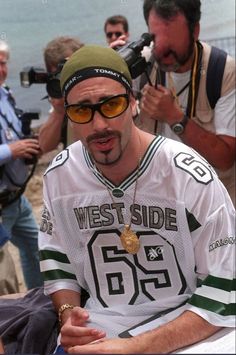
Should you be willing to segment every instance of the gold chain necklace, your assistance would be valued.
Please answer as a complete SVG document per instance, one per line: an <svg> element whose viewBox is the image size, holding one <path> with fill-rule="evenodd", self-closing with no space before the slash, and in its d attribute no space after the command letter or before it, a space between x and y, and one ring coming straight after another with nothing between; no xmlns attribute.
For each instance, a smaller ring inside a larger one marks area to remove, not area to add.
<svg viewBox="0 0 236 355"><path fill-rule="evenodd" d="M122 232L120 237L122 245L127 252L131 254L136 254L138 251L140 247L140 243L139 239L134 231L133 232L131 228L133 213L133 209L132 209L130 217L130 221L128 225L124 224L124 228ZM137 172L135 182L134 193L132 205L135 203L137 187L139 175L141 163L141 156L139 159ZM108 186L107 185L104 177L100 170L97 169L99 172L102 178L103 182L106 187L107 190L113 203L115 204L115 202L111 192Z"/></svg>

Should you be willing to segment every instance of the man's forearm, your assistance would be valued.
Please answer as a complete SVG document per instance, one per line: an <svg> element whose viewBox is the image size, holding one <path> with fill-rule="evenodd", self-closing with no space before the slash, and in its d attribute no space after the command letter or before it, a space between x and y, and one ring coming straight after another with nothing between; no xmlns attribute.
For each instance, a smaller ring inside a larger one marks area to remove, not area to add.
<svg viewBox="0 0 236 355"><path fill-rule="evenodd" d="M192 120L189 121L185 128L185 132L180 136L182 141L189 146L193 148L198 152L206 159L207 159L212 166L218 169L223 170L227 170L233 165L235 152L235 138L227 136L219 136L211 132L207 131L201 127Z"/></svg>
<svg viewBox="0 0 236 355"><path fill-rule="evenodd" d="M151 331L149 331L138 336L133 338L134 342L136 342L137 348L143 349L143 353L169 353L181 348L185 347L198 342L210 336L220 329L220 328L213 325L209 323L195 313L187 311L181 315L174 320Z"/></svg>
<svg viewBox="0 0 236 355"><path fill-rule="evenodd" d="M57 148L57 147L60 142L61 136L61 132L62 124L64 119L64 115L58 114L54 111L52 111L49 116L47 122L42 125L39 132L39 143L42 153L46 153L52 150Z"/></svg>

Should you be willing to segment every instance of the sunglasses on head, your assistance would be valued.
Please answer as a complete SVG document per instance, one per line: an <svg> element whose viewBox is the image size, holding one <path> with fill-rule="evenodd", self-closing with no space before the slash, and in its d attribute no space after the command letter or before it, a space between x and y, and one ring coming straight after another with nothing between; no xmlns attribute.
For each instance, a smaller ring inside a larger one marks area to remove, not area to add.
<svg viewBox="0 0 236 355"><path fill-rule="evenodd" d="M112 38L113 34L114 35L118 38L119 37L124 33L118 31L116 32L107 32L106 34L107 38L110 38L108 39Z"/></svg>
<svg viewBox="0 0 236 355"><path fill-rule="evenodd" d="M88 103L77 104L65 105L65 110L68 117L71 121L80 124L84 124L90 122L93 118L96 110L104 117L108 119L114 118L120 115L128 108L129 102L129 98L128 94L119 94L121 95L116 95L105 99L95 104L86 104Z"/></svg>

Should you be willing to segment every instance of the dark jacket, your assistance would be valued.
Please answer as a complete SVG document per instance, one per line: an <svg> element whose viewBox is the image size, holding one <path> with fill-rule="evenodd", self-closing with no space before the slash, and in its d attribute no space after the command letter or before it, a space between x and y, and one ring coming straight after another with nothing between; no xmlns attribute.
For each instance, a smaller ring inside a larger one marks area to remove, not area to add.
<svg viewBox="0 0 236 355"><path fill-rule="evenodd" d="M55 348L58 334L58 327L57 316L54 310L53 305L49 297L44 295L43 288L35 288L26 294L26 296L16 299L0 299L0 337L2 337L5 350L5 354L36 354L45 355L52 354Z"/></svg>

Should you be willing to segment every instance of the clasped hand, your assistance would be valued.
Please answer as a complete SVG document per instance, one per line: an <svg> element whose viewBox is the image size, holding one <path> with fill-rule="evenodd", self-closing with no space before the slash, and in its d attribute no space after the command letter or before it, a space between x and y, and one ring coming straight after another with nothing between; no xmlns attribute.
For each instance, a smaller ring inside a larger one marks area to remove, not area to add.
<svg viewBox="0 0 236 355"><path fill-rule="evenodd" d="M142 91L142 96L140 104L140 108L147 113L150 118L165 122L170 125L175 123L177 117L182 115L182 111L176 99L171 91L163 86L159 84L156 88L146 83Z"/></svg>
<svg viewBox="0 0 236 355"><path fill-rule="evenodd" d="M30 159L34 156L38 156L40 152L39 144L37 139L31 138L26 138L28 139L23 139L10 143L9 145L12 155L13 158L15 159L19 158L26 159Z"/></svg>
<svg viewBox="0 0 236 355"><path fill-rule="evenodd" d="M73 353L82 354L126 354L135 353L133 346L133 338L125 339L116 338L112 339L105 338L106 334L104 331L89 327L89 313L84 309L80 307L75 307L71 312L69 317L64 324L61 329L61 344L66 352L73 354Z"/></svg>
<svg viewBox="0 0 236 355"><path fill-rule="evenodd" d="M75 307L71 312L70 316L63 325L61 329L61 344L66 352L71 347L78 345L84 345L98 340L105 337L105 332L94 328L89 327L88 320L89 320L89 316L88 312L84 309L80 307Z"/></svg>

